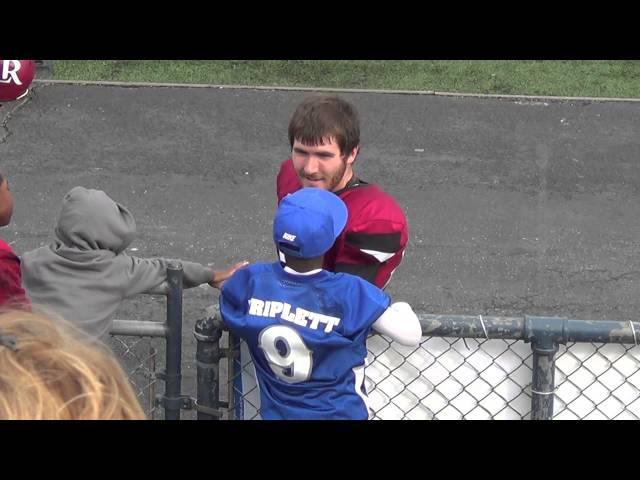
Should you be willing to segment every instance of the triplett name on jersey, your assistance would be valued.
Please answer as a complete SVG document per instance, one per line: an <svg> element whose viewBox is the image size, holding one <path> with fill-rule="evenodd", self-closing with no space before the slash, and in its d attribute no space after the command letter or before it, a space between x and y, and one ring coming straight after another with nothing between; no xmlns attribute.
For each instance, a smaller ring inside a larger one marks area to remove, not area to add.
<svg viewBox="0 0 640 480"><path fill-rule="evenodd" d="M249 314L257 316L274 318L277 316L286 321L305 327L317 330L320 324L324 324L324 333L330 333L334 327L340 323L340 318L309 311L296 306L293 312L292 307L289 303L270 300L263 300L252 298L248 300L249 304Z"/></svg>

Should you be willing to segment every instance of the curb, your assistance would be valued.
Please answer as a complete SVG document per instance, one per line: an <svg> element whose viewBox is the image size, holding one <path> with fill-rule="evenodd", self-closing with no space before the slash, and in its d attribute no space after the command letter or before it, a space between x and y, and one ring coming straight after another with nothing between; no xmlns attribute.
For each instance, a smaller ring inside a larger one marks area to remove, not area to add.
<svg viewBox="0 0 640 480"><path fill-rule="evenodd" d="M199 84L139 82L99 81L86 81L39 79L34 79L34 83L49 84L112 86L128 88L156 87L163 88L198 88L221 89L256 90L281 91L299 91L322 92L357 93L416 95L427 95L451 97L490 98L512 100L523 100L557 102L574 101L603 102L640 102L640 98L589 97L553 96L521 95L495 94L469 93L443 92L438 91L362 89L307 87L261 86L231 85Z"/></svg>

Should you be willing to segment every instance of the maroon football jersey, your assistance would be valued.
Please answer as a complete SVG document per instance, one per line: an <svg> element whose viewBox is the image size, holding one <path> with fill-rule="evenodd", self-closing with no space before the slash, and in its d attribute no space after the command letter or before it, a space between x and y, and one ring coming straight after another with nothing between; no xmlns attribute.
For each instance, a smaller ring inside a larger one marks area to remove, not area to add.
<svg viewBox="0 0 640 480"><path fill-rule="evenodd" d="M375 185L353 178L344 189L336 193L346 204L349 214L346 226L332 247L325 255L323 268L330 271L350 273L362 277L382 289L386 286L394 271L401 262L408 239L408 227L406 217L395 199ZM300 189L302 186L296 174L292 161L288 159L282 163L277 179L278 204L283 197Z"/></svg>

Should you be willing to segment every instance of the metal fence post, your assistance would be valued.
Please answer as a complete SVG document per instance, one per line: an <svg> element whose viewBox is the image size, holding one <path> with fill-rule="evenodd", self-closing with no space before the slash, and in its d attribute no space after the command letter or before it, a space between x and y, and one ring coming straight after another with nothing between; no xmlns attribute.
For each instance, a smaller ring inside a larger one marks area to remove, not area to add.
<svg viewBox="0 0 640 480"><path fill-rule="evenodd" d="M168 292L167 299L167 320L166 353L166 368L165 391L163 402L166 420L179 420L182 403L181 394L181 355L182 333L182 308L183 270L180 262L171 262L167 269Z"/></svg>
<svg viewBox="0 0 640 480"><path fill-rule="evenodd" d="M219 405L219 362L221 355L219 342L222 335L222 331L214 314L208 318L197 320L194 329L194 333L197 343L196 359L197 369L197 420L218 420L220 416L218 409Z"/></svg>
<svg viewBox="0 0 640 480"><path fill-rule="evenodd" d="M555 386L554 382L555 366L555 355L558 350L558 343L566 343L566 320L561 318L547 317L525 316L525 341L530 341L533 354L532 362L531 407L531 420L551 420L553 416Z"/></svg>

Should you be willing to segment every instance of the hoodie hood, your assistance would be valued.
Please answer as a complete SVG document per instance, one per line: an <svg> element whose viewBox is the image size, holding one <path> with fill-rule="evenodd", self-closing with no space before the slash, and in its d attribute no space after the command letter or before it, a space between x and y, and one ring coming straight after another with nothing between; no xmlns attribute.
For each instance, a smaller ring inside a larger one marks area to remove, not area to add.
<svg viewBox="0 0 640 480"><path fill-rule="evenodd" d="M88 189L78 186L69 191L63 199L61 210L58 216L55 230L55 234L58 240L67 247L85 251L92 250L108 250L117 254L125 250L135 237L136 225L133 216L127 208L111 199L106 193L100 190Z"/></svg>

